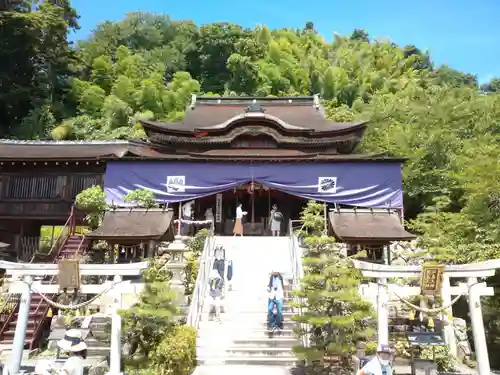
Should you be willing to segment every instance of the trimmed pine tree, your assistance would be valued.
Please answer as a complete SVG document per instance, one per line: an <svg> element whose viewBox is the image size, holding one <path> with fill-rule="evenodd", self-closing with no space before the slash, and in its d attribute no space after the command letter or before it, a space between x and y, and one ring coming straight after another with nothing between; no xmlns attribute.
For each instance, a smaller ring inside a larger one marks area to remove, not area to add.
<svg viewBox="0 0 500 375"><path fill-rule="evenodd" d="M363 299L359 293L361 274L353 265L352 258L348 257L346 253L334 245L335 240L325 234L323 205L310 200L301 214L303 226L297 235L304 239L303 264L305 276L301 282L300 290L296 292L300 298L299 307L303 309L302 315L295 315L293 319L301 323L298 333L302 339L306 338L310 345L299 345L294 350L298 356L306 361L306 368L314 374L335 372L352 374L352 358L355 353L358 342L366 340L374 336L375 332L373 328L375 314L371 303Z"/></svg>

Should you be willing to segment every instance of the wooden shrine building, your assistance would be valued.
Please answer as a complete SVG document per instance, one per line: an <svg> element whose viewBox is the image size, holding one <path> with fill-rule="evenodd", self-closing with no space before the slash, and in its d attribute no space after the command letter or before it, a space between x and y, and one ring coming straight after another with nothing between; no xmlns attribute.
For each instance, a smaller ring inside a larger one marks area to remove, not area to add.
<svg viewBox="0 0 500 375"><path fill-rule="evenodd" d="M287 223L289 218L298 218L303 202L308 199L323 201L331 207L402 208L401 158L389 157L383 154L359 154L353 153L368 126L368 122L338 123L327 120L318 97L249 98L245 97L197 97L193 95L183 120L175 123L141 121L146 134L146 139L123 141L0 141L0 241L22 249L25 238L39 236L41 225L64 225L76 196L81 191L94 185L103 185L110 203L120 206L126 193L137 188L147 188L155 192L158 202L176 208L179 202L195 200L193 219L204 220L206 209L213 209L218 233L228 235L232 228L237 201L248 214L245 221L245 233L258 235L267 233L269 214L272 205L277 204ZM76 215L81 222L83 215Z"/></svg>
<svg viewBox="0 0 500 375"><path fill-rule="evenodd" d="M140 208L112 209L106 212L100 227L85 236L92 241L106 241L109 254L115 257L114 261L120 262L120 260L129 261L141 261L155 254L157 248L162 241L174 241L173 214L173 210L165 207L158 209L152 208L146 209Z"/></svg>

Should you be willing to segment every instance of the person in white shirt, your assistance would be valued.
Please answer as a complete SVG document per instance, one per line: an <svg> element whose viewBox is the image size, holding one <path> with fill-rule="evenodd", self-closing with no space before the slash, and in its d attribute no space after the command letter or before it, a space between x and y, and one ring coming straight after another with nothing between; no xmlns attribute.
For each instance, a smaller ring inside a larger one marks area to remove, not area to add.
<svg viewBox="0 0 500 375"><path fill-rule="evenodd" d="M182 206L182 219L185 220L192 220L193 209L191 207L195 204L194 200L186 203ZM182 227L181 225L182 231L182 235L185 236L189 235L190 225L189 223L182 223Z"/></svg>
<svg viewBox="0 0 500 375"><path fill-rule="evenodd" d="M236 211L236 217L234 226L233 233L234 236L238 235L243 236L243 227L242 220L243 216L247 215L247 212L242 210L242 205L240 202L237 206Z"/></svg>
<svg viewBox="0 0 500 375"><path fill-rule="evenodd" d="M84 365L83 360L86 359L87 353L87 346L83 339L80 331L75 329L70 329L65 334L64 338L58 342L58 346L61 351L69 353L69 357L64 364L62 368L59 372L60 375L83 375L84 369Z"/></svg>
<svg viewBox="0 0 500 375"><path fill-rule="evenodd" d="M224 282L217 269L212 269L210 275L209 283L210 289L209 293L212 298L211 305L215 312L215 320L220 322L221 302L223 295Z"/></svg>
<svg viewBox="0 0 500 375"><path fill-rule="evenodd" d="M47 360L41 359L43 360L38 360L34 370L34 374L37 375L52 375L53 373L57 371L52 361L51 360Z"/></svg>
<svg viewBox="0 0 500 375"><path fill-rule="evenodd" d="M392 375L393 373L392 363L394 359L394 352L393 348L386 344L379 344L377 348L376 355L372 360L367 363L364 367L357 372L357 375Z"/></svg>
<svg viewBox="0 0 500 375"><path fill-rule="evenodd" d="M205 214L205 219L207 220L211 220L213 223L214 219L213 209L210 207L206 209Z"/></svg>

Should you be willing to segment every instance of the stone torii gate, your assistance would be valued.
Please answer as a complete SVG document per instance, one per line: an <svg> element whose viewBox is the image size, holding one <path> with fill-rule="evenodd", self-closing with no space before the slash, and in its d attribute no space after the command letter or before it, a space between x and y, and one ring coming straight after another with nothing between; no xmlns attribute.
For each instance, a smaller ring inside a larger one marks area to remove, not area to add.
<svg viewBox="0 0 500 375"><path fill-rule="evenodd" d="M451 312L452 295L468 295L468 300L477 364L477 371L479 375L490 375L491 371L490 366L483 320L480 297L493 295L493 288L488 288L484 282L477 282L478 278L492 277L500 266L500 259L471 264L459 265L444 265L442 292L443 305ZM388 328L389 324L388 304L391 288L395 292L394 285L388 285L387 280L391 278L417 278L421 276L422 266L405 265L401 266L395 265L384 265L354 260L354 266L361 271L363 276L377 279L376 291L377 299L377 326L379 344L387 344L389 336ZM450 287L450 278L467 278L467 286ZM399 287L413 289L402 293L407 296L420 294L420 287ZM449 339L451 335L449 331L450 327L446 327L447 343L451 345ZM450 318L445 314L445 320Z"/></svg>
<svg viewBox="0 0 500 375"><path fill-rule="evenodd" d="M19 373L21 365L32 293L54 294L59 292L58 284L44 284L34 279L42 277L58 275L59 271L58 264L31 264L0 261L0 268L6 269L6 275L11 277L10 293L21 293L20 303L11 356L8 368L10 375L14 375ZM123 276L139 276L148 266L147 262L126 264L79 264L80 276L115 276L113 281L98 285L81 285L79 290L84 294L100 294L107 290L113 295L113 305L111 319L110 369L109 374L120 375L121 351L121 317L117 312L122 306L122 296L126 293L135 293L135 288L128 282L122 282Z"/></svg>

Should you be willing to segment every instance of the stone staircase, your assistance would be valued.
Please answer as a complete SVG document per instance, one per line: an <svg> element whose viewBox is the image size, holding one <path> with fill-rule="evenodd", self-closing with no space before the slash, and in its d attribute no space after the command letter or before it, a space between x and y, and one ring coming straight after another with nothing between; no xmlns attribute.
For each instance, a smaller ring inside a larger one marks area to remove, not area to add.
<svg viewBox="0 0 500 375"><path fill-rule="evenodd" d="M31 299L29 313L28 323L25 340L25 347L31 350L35 348L44 332L50 327L51 318L46 316L50 307L48 303L43 300L39 294L32 294ZM79 235L71 235L64 243L53 262L56 263L60 260L66 258L70 258L74 256L80 251L80 253L86 249L88 245L88 240ZM0 344L4 347L10 347L13 343L18 316L18 305L17 305L4 324L0 336ZM54 295L49 295L48 298L54 298Z"/></svg>
<svg viewBox="0 0 500 375"><path fill-rule="evenodd" d="M251 370L272 374L286 374L296 363L296 359L291 348L299 343L293 335L294 324L291 320L292 313L289 300L285 301L284 314L284 328L282 332L269 333L267 329L267 310L268 294L266 290L271 270L278 264L283 277L289 279L291 275L288 237L218 237L215 244L222 245L226 250L226 258L233 260L234 270L231 288L224 299L220 322L214 321L210 309L210 297L207 297L198 329L197 352L199 365L194 374L231 373Z"/></svg>

